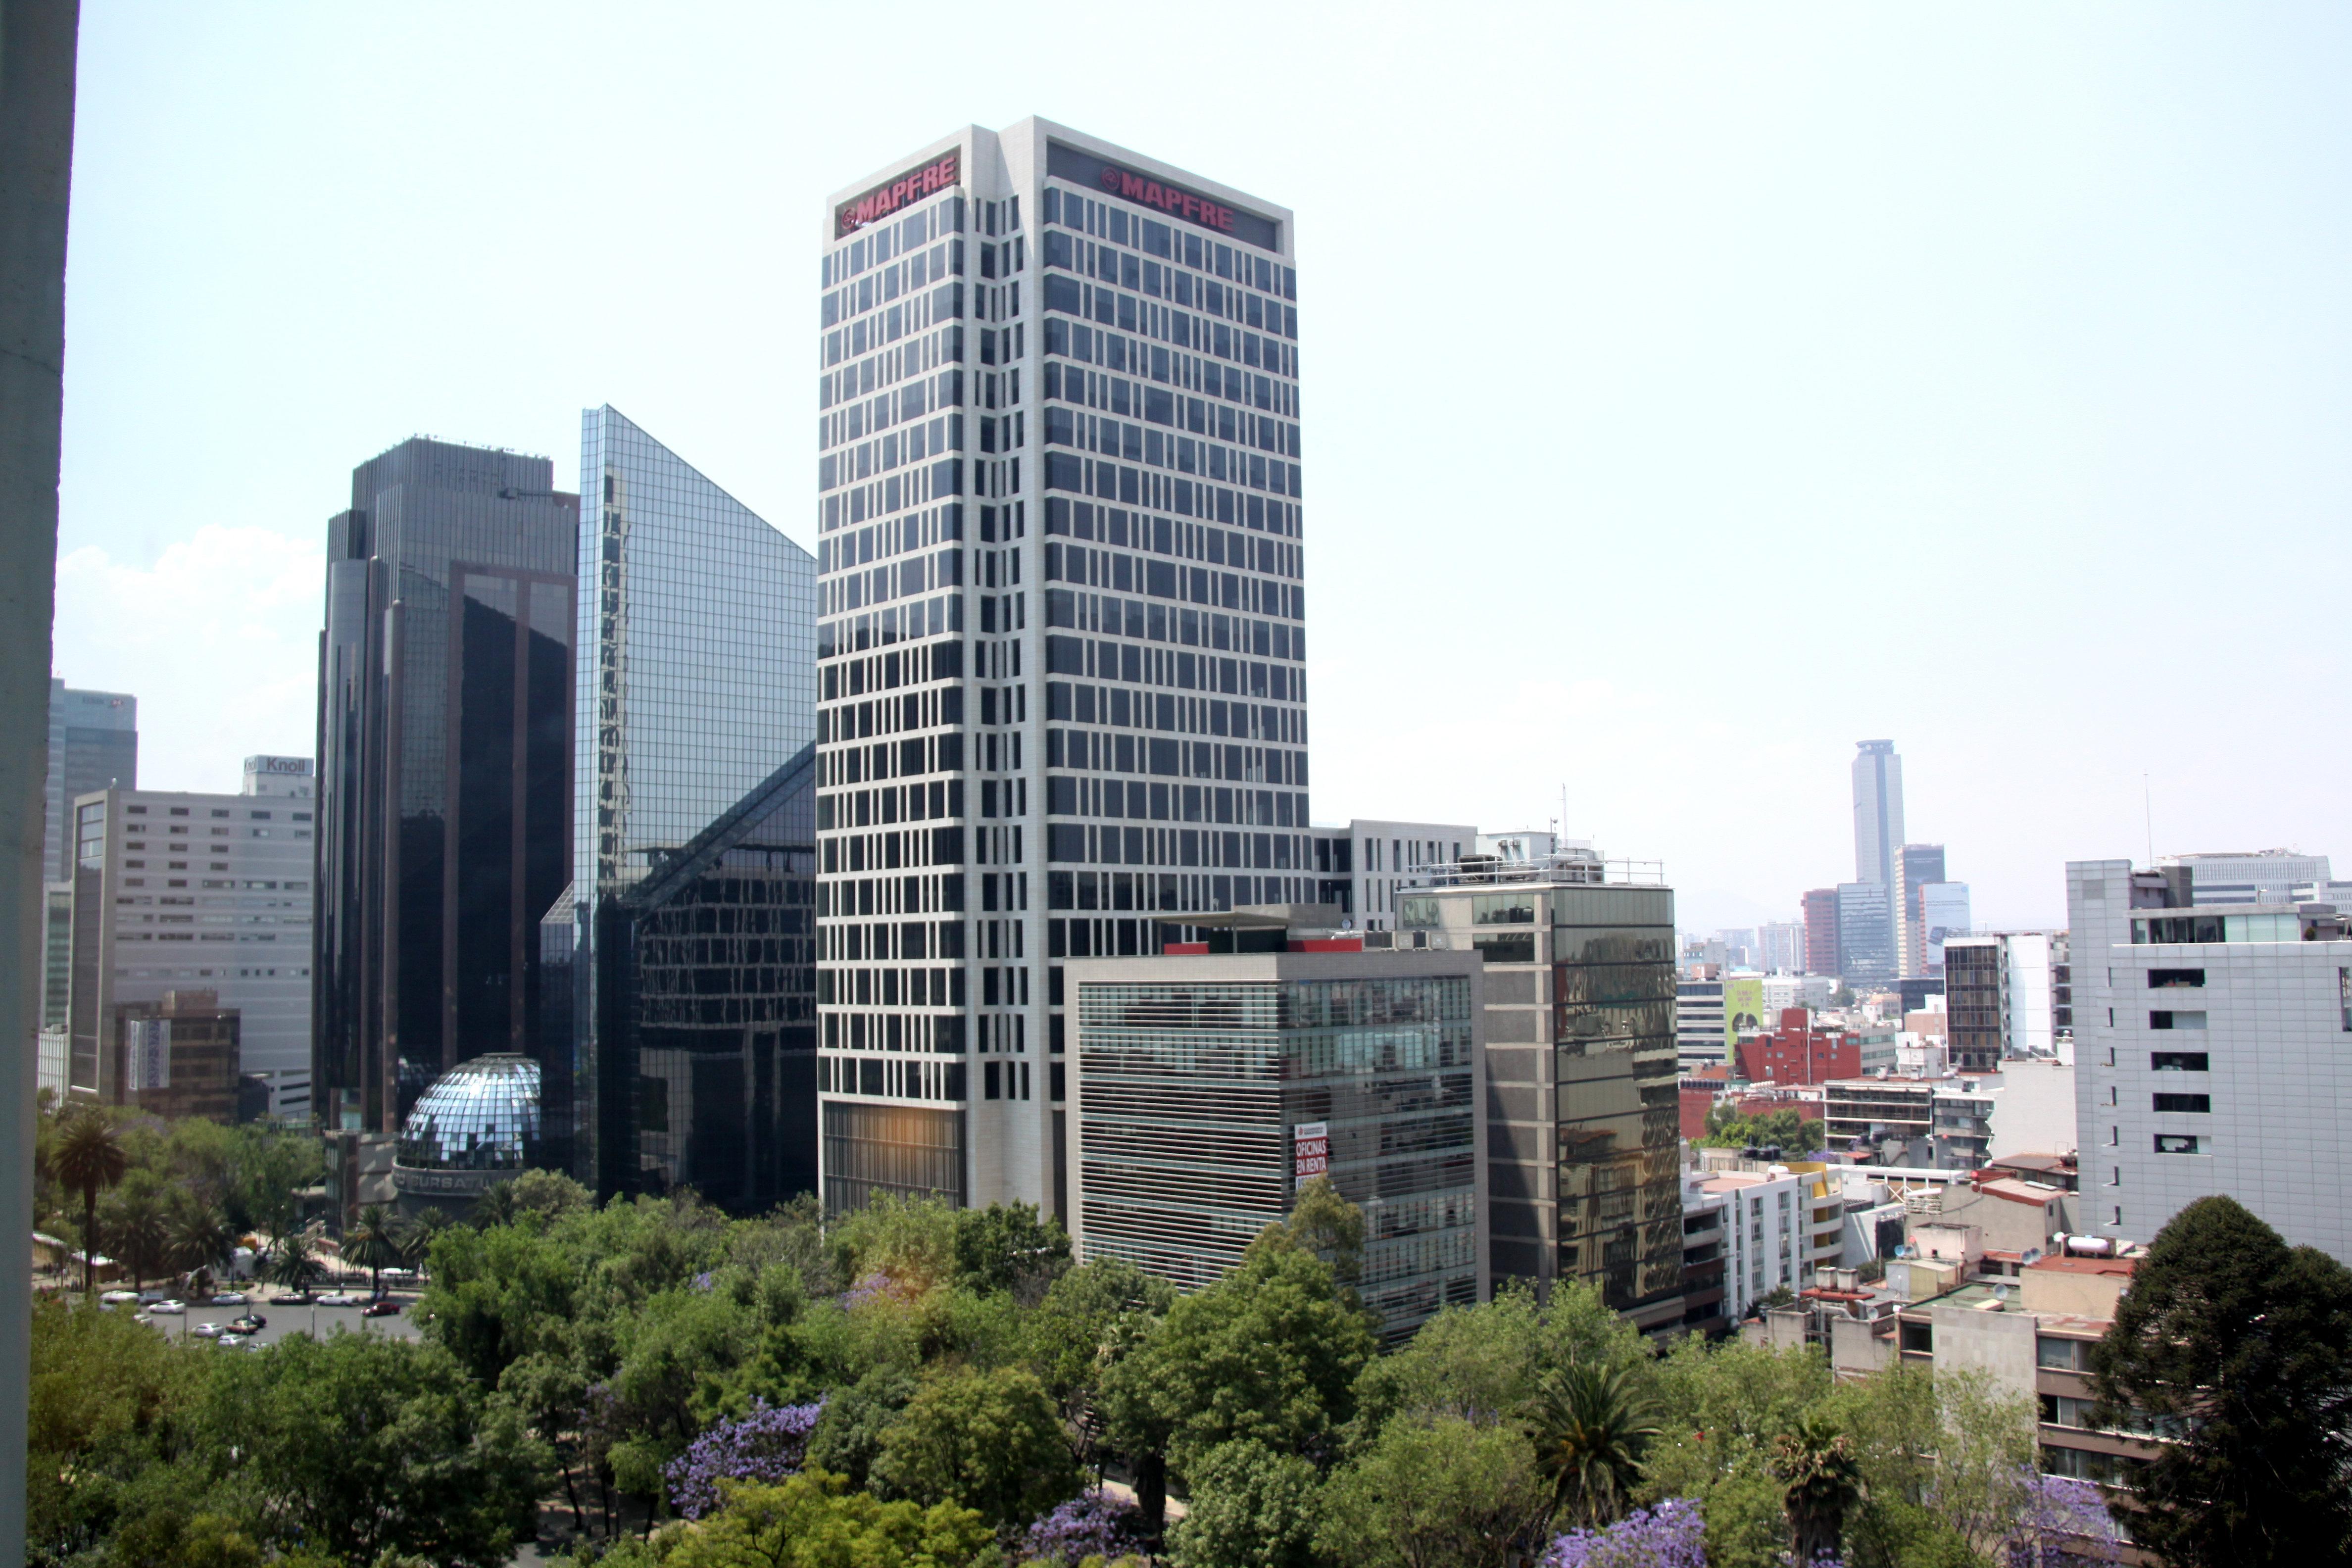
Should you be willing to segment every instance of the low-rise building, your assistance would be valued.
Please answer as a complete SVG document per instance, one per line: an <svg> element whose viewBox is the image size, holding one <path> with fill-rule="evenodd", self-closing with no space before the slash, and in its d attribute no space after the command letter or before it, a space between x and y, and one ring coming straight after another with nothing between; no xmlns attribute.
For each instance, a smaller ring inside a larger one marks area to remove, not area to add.
<svg viewBox="0 0 2352 1568"><path fill-rule="evenodd" d="M1859 1077L1863 1071L1859 1042L1845 1030L1819 1023L1807 1009L1791 1007L1778 1015L1777 1026L1738 1043L1738 1059L1741 1077L1754 1082L1769 1081L1780 1085L1820 1085L1835 1079Z"/></svg>
<svg viewBox="0 0 2352 1568"><path fill-rule="evenodd" d="M117 1008L116 1032L123 1043L125 1076L122 1103L166 1119L199 1117L226 1124L239 1120L240 1017L236 1008L221 1006L216 994L209 989L166 992L158 1001L123 1004Z"/></svg>
<svg viewBox="0 0 2352 1568"><path fill-rule="evenodd" d="M1402 1337L1443 1307L1487 1299L1486 1212L1479 1180L1488 1154L1483 1110L1485 975L1475 949L1365 949L1361 936L1332 931L1337 911L1327 906L1273 906L1187 918L1207 941L1171 943L1161 956L1071 962L1065 973L1077 1036L1068 1058L1069 1229L1081 1261L1116 1256L1192 1290L1230 1271L1255 1235L1289 1213L1300 1186L1318 1174L1363 1210L1367 1226L1360 1289L1390 1338Z"/></svg>
<svg viewBox="0 0 2352 1568"><path fill-rule="evenodd" d="M1730 1310L1727 1215L1733 1201L1729 1193L1710 1190L1704 1179L1688 1173L1684 1180L1682 1203L1684 1237L1683 1327L1685 1333L1719 1334L1737 1319Z"/></svg>

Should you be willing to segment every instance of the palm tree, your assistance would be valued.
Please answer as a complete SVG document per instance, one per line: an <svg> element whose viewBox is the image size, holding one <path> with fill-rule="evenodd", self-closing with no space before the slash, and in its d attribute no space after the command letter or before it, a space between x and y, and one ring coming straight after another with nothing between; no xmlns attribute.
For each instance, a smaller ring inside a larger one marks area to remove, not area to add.
<svg viewBox="0 0 2352 1568"><path fill-rule="evenodd" d="M1531 1426L1539 1469L1549 1480L1555 1511L1575 1527L1592 1528L1613 1522L1623 1514L1640 1474L1642 1456L1660 1429L1651 1405L1625 1370L1577 1362L1544 1379L1533 1401Z"/></svg>
<svg viewBox="0 0 2352 1568"><path fill-rule="evenodd" d="M214 1205L192 1197L176 1206L170 1219L165 1257L174 1269L191 1276L228 1261L233 1256L237 1237L220 1209Z"/></svg>
<svg viewBox="0 0 2352 1568"><path fill-rule="evenodd" d="M371 1204L361 1208L356 1224L344 1239L341 1255L346 1262L370 1268L372 1293L380 1293L381 1269L401 1264L404 1256L391 1212L382 1204Z"/></svg>
<svg viewBox="0 0 2352 1568"><path fill-rule="evenodd" d="M53 1157L54 1171L60 1184L82 1195L84 1215L85 1296L94 1293L94 1271L97 1248L97 1204L100 1192L121 1182L128 1170L128 1157L121 1143L118 1129L95 1106L78 1106L62 1117Z"/></svg>
<svg viewBox="0 0 2352 1568"><path fill-rule="evenodd" d="M273 1282L297 1291L306 1290L322 1269L313 1252L309 1236L301 1232L291 1232L278 1238L270 1253L266 1270L267 1277Z"/></svg>
<svg viewBox="0 0 2352 1568"><path fill-rule="evenodd" d="M109 1229L115 1237L115 1247L121 1263L131 1273L134 1289L143 1288L145 1279L163 1273L170 1232L152 1173L140 1173L146 1180L128 1179L110 1200Z"/></svg>
<svg viewBox="0 0 2352 1568"><path fill-rule="evenodd" d="M1801 1418L1793 1428L1778 1436L1767 1468L1783 1486L1783 1504L1792 1534L1792 1562L1810 1565L1823 1556L1834 1556L1840 1547L1845 1515L1862 1493L1861 1472L1851 1438L1824 1416L1814 1415Z"/></svg>

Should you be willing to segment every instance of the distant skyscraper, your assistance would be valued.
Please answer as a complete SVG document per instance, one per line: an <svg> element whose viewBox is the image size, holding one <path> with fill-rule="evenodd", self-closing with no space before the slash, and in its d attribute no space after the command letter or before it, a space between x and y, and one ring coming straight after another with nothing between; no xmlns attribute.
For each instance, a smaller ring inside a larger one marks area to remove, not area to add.
<svg viewBox="0 0 2352 1568"><path fill-rule="evenodd" d="M816 1186L814 794L815 560L609 405L583 413L581 479L591 512L581 533L580 676L572 919L581 1172L601 1195L692 1184L709 1199L734 1207L760 1207Z"/></svg>
<svg viewBox="0 0 2352 1568"><path fill-rule="evenodd" d="M837 1211L880 1193L942 1193L957 1203L1061 1203L1064 1111L1046 1098L1066 1039L1063 959L1150 953L1159 921L1242 905L1307 901L1317 889L1308 835L1295 250L1288 211L1066 128L1031 119L1000 132L967 127L837 194L823 214L820 496L820 903L827 952L820 976L824 1202Z"/></svg>
<svg viewBox="0 0 2352 1568"><path fill-rule="evenodd" d="M1834 888L1811 889L1803 895L1801 902L1804 940L1803 972L1831 976L1841 973L1839 891Z"/></svg>
<svg viewBox="0 0 2352 1568"><path fill-rule="evenodd" d="M1922 911L1923 957L1922 975L1927 978L1942 978L1945 969L1945 945L1951 937L1969 933L1972 920L1969 885L1963 882L1931 882L1923 884L1919 890Z"/></svg>
<svg viewBox="0 0 2352 1568"><path fill-rule="evenodd" d="M1889 739L1858 742L1858 753L1853 763L1853 795L1855 839L1856 881L1892 887L1898 878L1897 854L1905 840L1901 761Z"/></svg>
<svg viewBox="0 0 2352 1568"><path fill-rule="evenodd" d="M131 695L70 689L58 678L50 680L43 875L45 882L69 882L74 875L72 802L82 795L112 787L137 788L136 699Z"/></svg>
<svg viewBox="0 0 2352 1568"><path fill-rule="evenodd" d="M1840 975L1857 989L1891 984L1898 976L1897 953L1895 942L1896 923L1891 916L1893 887L1885 883L1859 882L1842 884L1836 889Z"/></svg>
<svg viewBox="0 0 2352 1568"><path fill-rule="evenodd" d="M1900 913L1900 974L1906 978L1927 975L1926 936L1921 890L1926 885L1946 881L1945 850L1942 845L1915 844L1902 846L1896 857L1897 878L1896 892Z"/></svg>
<svg viewBox="0 0 2352 1568"><path fill-rule="evenodd" d="M1768 922L1758 927L1759 948L1759 967L1769 973L1800 973L1807 970L1806 929L1802 921L1791 922Z"/></svg>
<svg viewBox="0 0 2352 1568"><path fill-rule="evenodd" d="M329 1126L394 1134L409 1102L443 1069L484 1054L540 1051L539 924L569 879L579 498L552 489L550 460L416 437L354 469L351 508L329 522L326 614L320 679L318 915L314 1052L318 1110ZM546 1064L550 1116L569 1122L568 1063Z"/></svg>

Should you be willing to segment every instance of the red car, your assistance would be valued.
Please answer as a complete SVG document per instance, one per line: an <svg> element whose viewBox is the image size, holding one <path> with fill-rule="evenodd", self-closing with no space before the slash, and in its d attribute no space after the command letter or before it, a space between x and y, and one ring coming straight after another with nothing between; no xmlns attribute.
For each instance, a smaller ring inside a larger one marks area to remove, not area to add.
<svg viewBox="0 0 2352 1568"><path fill-rule="evenodd" d="M397 1315L401 1310L399 1304L388 1300L379 1299L372 1301L362 1310L362 1317L373 1318Z"/></svg>

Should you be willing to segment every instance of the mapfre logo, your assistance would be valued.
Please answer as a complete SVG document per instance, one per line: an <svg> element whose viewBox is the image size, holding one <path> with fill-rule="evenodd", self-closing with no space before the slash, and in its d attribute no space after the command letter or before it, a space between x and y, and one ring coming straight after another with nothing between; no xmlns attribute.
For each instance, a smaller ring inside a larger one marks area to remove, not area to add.
<svg viewBox="0 0 2352 1568"><path fill-rule="evenodd" d="M1234 228L1234 210L1172 185L1167 185L1108 163L1100 170L1099 184L1107 194L1162 210L1193 223L1229 233Z"/></svg>

